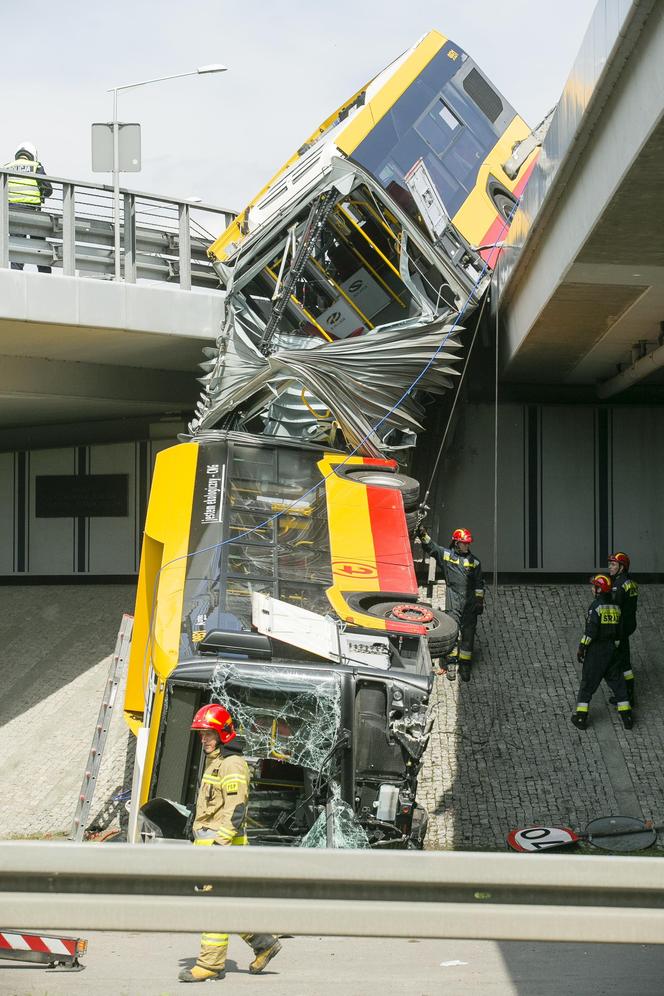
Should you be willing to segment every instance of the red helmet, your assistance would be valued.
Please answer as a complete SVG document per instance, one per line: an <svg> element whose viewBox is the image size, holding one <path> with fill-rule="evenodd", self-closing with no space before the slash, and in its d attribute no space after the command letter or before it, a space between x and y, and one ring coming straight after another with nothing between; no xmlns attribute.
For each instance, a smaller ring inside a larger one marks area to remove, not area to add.
<svg viewBox="0 0 664 996"><path fill-rule="evenodd" d="M609 577L603 574L598 574L590 577L590 583L592 584L596 591L598 590L605 594L611 592L612 588L612 583Z"/></svg>
<svg viewBox="0 0 664 996"><path fill-rule="evenodd" d="M473 538L471 533L468 529L462 528L458 528L453 531L452 536L452 542L461 542L469 544L473 542Z"/></svg>
<svg viewBox="0 0 664 996"><path fill-rule="evenodd" d="M622 566L627 573L630 568L630 558L626 553L622 552L617 552L612 554L608 558L608 562L610 563L614 562Z"/></svg>
<svg viewBox="0 0 664 996"><path fill-rule="evenodd" d="M200 708L195 715L191 726L191 730L211 730L217 733L222 744L226 744L236 737L231 715L224 707L218 704L209 704Z"/></svg>

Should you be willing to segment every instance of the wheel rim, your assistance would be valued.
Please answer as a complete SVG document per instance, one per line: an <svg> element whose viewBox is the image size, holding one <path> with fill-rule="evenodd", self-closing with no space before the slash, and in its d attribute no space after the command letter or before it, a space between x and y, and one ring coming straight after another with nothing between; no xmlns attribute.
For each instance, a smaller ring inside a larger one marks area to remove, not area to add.
<svg viewBox="0 0 664 996"><path fill-rule="evenodd" d="M389 613L395 618L402 621L423 625L433 622L434 618L433 612L425 606L409 603L404 603L393 606Z"/></svg>

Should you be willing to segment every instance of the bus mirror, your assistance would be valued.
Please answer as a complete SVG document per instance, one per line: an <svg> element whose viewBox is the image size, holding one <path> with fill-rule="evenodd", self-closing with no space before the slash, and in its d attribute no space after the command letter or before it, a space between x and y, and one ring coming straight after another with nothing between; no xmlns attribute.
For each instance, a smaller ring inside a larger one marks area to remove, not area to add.
<svg viewBox="0 0 664 996"><path fill-rule="evenodd" d="M211 630L198 645L198 651L202 654L224 654L228 653L263 660L272 660L272 645L270 639L265 635L248 631L233 631Z"/></svg>

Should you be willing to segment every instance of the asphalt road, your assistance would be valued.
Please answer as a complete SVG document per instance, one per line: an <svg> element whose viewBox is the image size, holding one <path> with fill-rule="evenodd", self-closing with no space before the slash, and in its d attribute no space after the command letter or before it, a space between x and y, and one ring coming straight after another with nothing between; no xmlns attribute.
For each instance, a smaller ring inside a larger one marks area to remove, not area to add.
<svg viewBox="0 0 664 996"><path fill-rule="evenodd" d="M660 996L664 991L664 946L546 944L542 943L366 939L303 937L284 939L283 950L260 977L248 974L249 949L239 938L231 937L226 979L206 986L203 993L258 993L270 996L393 996L463 996L480 992L489 996L650 996ZM170 996L191 991L176 981L180 967L191 965L197 950L197 937L182 934L90 933L84 972L56 972L0 960L0 992L5 996Z"/></svg>

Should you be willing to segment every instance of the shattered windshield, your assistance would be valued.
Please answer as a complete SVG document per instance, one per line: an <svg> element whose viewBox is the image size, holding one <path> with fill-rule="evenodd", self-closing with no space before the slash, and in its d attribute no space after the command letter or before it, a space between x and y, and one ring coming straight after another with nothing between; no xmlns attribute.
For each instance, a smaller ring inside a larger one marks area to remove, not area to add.
<svg viewBox="0 0 664 996"><path fill-rule="evenodd" d="M210 682L211 698L226 707L234 718L236 728L244 741L246 754L252 757L276 759L321 773L331 771L341 718L341 677L333 672L317 671L309 678L283 667L275 667L268 664L258 665L248 680L246 665L239 666L224 662L217 665Z"/></svg>

